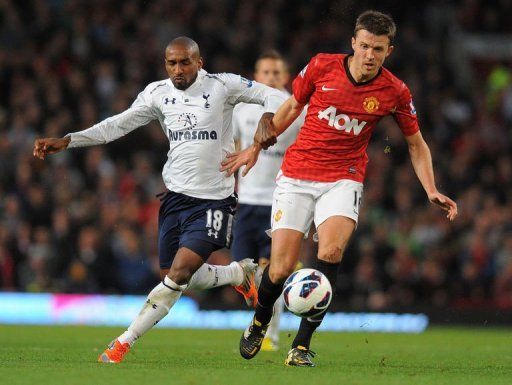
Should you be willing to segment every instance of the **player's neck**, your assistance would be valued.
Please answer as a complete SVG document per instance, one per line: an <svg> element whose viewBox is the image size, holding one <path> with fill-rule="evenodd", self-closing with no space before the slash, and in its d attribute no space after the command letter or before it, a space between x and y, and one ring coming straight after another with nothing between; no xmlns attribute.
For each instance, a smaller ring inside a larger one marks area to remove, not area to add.
<svg viewBox="0 0 512 385"><path fill-rule="evenodd" d="M379 71L373 74L363 75L360 70L356 67L353 56L348 57L348 68L351 75L354 80L358 83L368 82L374 78L378 75Z"/></svg>

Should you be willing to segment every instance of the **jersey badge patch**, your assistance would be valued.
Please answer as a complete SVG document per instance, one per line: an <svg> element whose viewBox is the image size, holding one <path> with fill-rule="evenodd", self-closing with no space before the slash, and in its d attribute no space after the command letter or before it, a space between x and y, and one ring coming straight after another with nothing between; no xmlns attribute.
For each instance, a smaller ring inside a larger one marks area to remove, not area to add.
<svg viewBox="0 0 512 385"><path fill-rule="evenodd" d="M253 83L253 81L243 77L241 77L241 82L247 85L247 89L248 88L252 87Z"/></svg>
<svg viewBox="0 0 512 385"><path fill-rule="evenodd" d="M282 214L283 214L281 209L280 209L275 213L274 218L275 222L277 222L282 218Z"/></svg>
<svg viewBox="0 0 512 385"><path fill-rule="evenodd" d="M363 107L365 111L369 113L373 113L379 109L379 104L380 104L377 98L373 96L372 96L364 99L363 103Z"/></svg>
<svg viewBox="0 0 512 385"><path fill-rule="evenodd" d="M208 101L209 96L210 98L210 94L205 94L204 92L202 96L203 98L204 100L205 98L205 102L204 106L205 108L209 108L210 107L210 103Z"/></svg>

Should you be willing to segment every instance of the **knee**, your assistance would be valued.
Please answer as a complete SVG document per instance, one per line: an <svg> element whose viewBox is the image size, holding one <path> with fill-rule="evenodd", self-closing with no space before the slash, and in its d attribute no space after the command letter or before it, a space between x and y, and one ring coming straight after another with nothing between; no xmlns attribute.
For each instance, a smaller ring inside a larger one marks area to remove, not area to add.
<svg viewBox="0 0 512 385"><path fill-rule="evenodd" d="M333 244L329 245L327 245L321 248L319 248L318 253L318 259L331 263L339 263L341 260L343 255L344 249L344 248L339 245Z"/></svg>
<svg viewBox="0 0 512 385"><path fill-rule="evenodd" d="M193 270L192 272L187 266L172 266L167 275L174 282L179 285L183 285L188 284L193 274Z"/></svg>
<svg viewBox="0 0 512 385"><path fill-rule="evenodd" d="M270 280L274 283L281 283L285 281L289 275L293 273L295 267L295 263L285 263L274 266L273 266L271 262L269 269L269 276Z"/></svg>

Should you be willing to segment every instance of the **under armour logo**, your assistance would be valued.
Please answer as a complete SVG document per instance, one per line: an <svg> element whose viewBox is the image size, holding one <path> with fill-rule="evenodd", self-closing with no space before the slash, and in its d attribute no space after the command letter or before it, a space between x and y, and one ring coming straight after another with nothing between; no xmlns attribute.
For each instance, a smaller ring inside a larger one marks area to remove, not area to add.
<svg viewBox="0 0 512 385"><path fill-rule="evenodd" d="M209 102L208 101L209 96L210 98L210 94L207 94L203 93L203 99L205 99L205 103L204 107L207 108L211 107L210 106Z"/></svg>
<svg viewBox="0 0 512 385"><path fill-rule="evenodd" d="M176 98L174 98L170 99L166 97L164 100L164 104L166 104L167 105L170 101L170 103L175 104Z"/></svg>
<svg viewBox="0 0 512 385"><path fill-rule="evenodd" d="M213 236L214 236L216 240L218 237L218 231L214 231L211 229L209 229L208 232L208 236L212 237Z"/></svg>

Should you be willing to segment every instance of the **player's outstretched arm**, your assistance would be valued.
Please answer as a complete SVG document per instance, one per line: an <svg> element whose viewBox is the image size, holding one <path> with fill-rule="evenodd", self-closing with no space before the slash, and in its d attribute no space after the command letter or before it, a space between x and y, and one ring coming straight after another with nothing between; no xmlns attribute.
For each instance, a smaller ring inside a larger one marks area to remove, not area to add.
<svg viewBox="0 0 512 385"><path fill-rule="evenodd" d="M283 103L274 116L272 120L276 130L278 136L284 132L299 116L302 112L304 108L305 104L302 104L296 100L295 96L292 95Z"/></svg>
<svg viewBox="0 0 512 385"><path fill-rule="evenodd" d="M412 163L416 174L426 192L431 203L435 204L447 213L447 217L450 221L454 220L458 212L457 205L453 200L439 192L436 187L435 182L431 154L427 144L423 138L420 131L416 133L406 137L407 142Z"/></svg>
<svg viewBox="0 0 512 385"><path fill-rule="evenodd" d="M62 138L48 138L36 139L34 144L33 155L39 159L44 160L47 155L56 153L65 150L68 146L70 142L70 137L64 137Z"/></svg>
<svg viewBox="0 0 512 385"><path fill-rule="evenodd" d="M254 138L255 143L257 143L261 145L263 149L266 149L277 142L277 137L285 131L297 118L301 113L305 105L298 102L292 94L281 106L271 120L270 124L263 125L261 120Z"/></svg>

